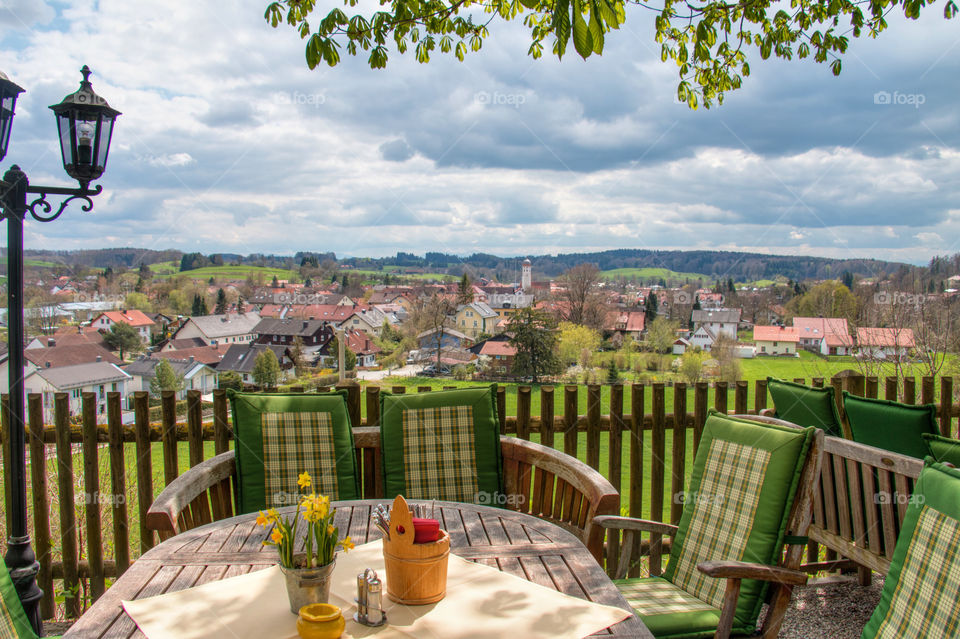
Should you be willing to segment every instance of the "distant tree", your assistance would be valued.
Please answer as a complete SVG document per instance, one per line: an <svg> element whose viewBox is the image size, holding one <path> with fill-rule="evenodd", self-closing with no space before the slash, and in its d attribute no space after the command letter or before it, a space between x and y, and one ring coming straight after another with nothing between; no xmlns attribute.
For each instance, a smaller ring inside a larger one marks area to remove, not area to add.
<svg viewBox="0 0 960 639"><path fill-rule="evenodd" d="M724 333L721 332L711 347L711 355L717 360L719 368L719 376L721 381L732 382L738 381L741 377L741 371L739 360L736 355L737 340Z"/></svg>
<svg viewBox="0 0 960 639"><path fill-rule="evenodd" d="M849 271L844 271L841 277L842 284L852 291L854 284L854 278L853 274Z"/></svg>
<svg viewBox="0 0 960 639"><path fill-rule="evenodd" d="M303 341L299 335L296 335L289 352L295 368L295 373L298 378L304 376L308 372L309 368L304 351L304 346Z"/></svg>
<svg viewBox="0 0 960 639"><path fill-rule="evenodd" d="M350 371L356 369L357 356L345 343L344 350L344 371ZM335 336L330 342L328 352L333 359L337 368L339 368L339 339Z"/></svg>
<svg viewBox="0 0 960 639"><path fill-rule="evenodd" d="M676 339L676 331L679 327L679 323L661 316L654 318L652 323L647 326L647 331L646 340L649 345L656 353L663 354L671 350L673 343Z"/></svg>
<svg viewBox="0 0 960 639"><path fill-rule="evenodd" d="M177 392L183 390L185 386L185 381L182 375L177 374L168 360L161 358L154 368L154 376L150 382L150 391L153 396L159 397L162 391L173 391Z"/></svg>
<svg viewBox="0 0 960 639"><path fill-rule="evenodd" d="M145 263L141 262L138 271L140 277L144 279L148 279L152 278L152 272L149 266Z"/></svg>
<svg viewBox="0 0 960 639"><path fill-rule="evenodd" d="M275 354L271 349L265 349L256 357L251 374L256 384L262 388L276 387L280 377L281 371L279 363Z"/></svg>
<svg viewBox="0 0 960 639"><path fill-rule="evenodd" d="M558 326L559 338L558 351L559 357L564 365L570 365L578 363L584 366L588 365L590 356L599 349L602 343L602 335L596 330L569 322L561 322Z"/></svg>
<svg viewBox="0 0 960 639"><path fill-rule="evenodd" d="M511 334L510 343L517 351L512 369L514 374L523 377L530 376L536 384L541 376L556 374L562 369L556 350L556 338L552 319L546 314L531 307L517 309L510 317L506 331Z"/></svg>
<svg viewBox="0 0 960 639"><path fill-rule="evenodd" d="M243 297L239 297L237 303L237 313L241 315L245 314L245 303Z"/></svg>
<svg viewBox="0 0 960 639"><path fill-rule="evenodd" d="M566 303L562 319L572 323L581 325L600 330L604 328L609 308L600 285L600 271L594 264L580 264L568 270L561 278L566 287L561 297Z"/></svg>
<svg viewBox="0 0 960 639"><path fill-rule="evenodd" d="M124 299L124 303L127 308L139 309L140 310L149 311L151 307L148 297L143 293L134 291L126 295Z"/></svg>
<svg viewBox="0 0 960 639"><path fill-rule="evenodd" d="M103 276L107 283L112 283L114 276L114 271L111 266L107 266L103 272Z"/></svg>
<svg viewBox="0 0 960 639"><path fill-rule="evenodd" d="M618 383L620 380L620 376L614 358L611 358L608 365L607 370L607 383L612 385Z"/></svg>
<svg viewBox="0 0 960 639"><path fill-rule="evenodd" d="M457 303L461 305L471 304L474 300L474 295L471 282L466 272L464 273L461 279L458 289Z"/></svg>
<svg viewBox="0 0 960 639"><path fill-rule="evenodd" d="M194 296L191 309L191 316L205 316L209 314L208 307L204 296L197 292Z"/></svg>
<svg viewBox="0 0 960 639"><path fill-rule="evenodd" d="M279 283L278 279L276 275L274 275L271 282L271 287L275 288L279 287Z"/></svg>
<svg viewBox="0 0 960 639"><path fill-rule="evenodd" d="M242 390L243 386L241 375L234 371L224 371L218 375L218 388L226 390L229 389Z"/></svg>
<svg viewBox="0 0 960 639"><path fill-rule="evenodd" d="M103 335L104 340L112 350L119 350L119 356L122 361L126 354L130 354L139 352L143 350L144 346L138 333L135 328L127 324L119 322L115 322Z"/></svg>
<svg viewBox="0 0 960 639"><path fill-rule="evenodd" d="M813 286L810 290L790 300L787 305L787 309L793 316L808 317L827 317L844 318L851 322L855 322L861 305L858 300L845 285L833 280L829 280Z"/></svg>
<svg viewBox="0 0 960 639"><path fill-rule="evenodd" d="M645 324L651 324L657 317L659 302L658 301L657 294L653 291L651 291L645 301L645 307L644 311L645 315Z"/></svg>
<svg viewBox="0 0 960 639"><path fill-rule="evenodd" d="M449 321L449 316L455 309L450 300L434 292L429 298L418 300L414 305L408 323L413 331L411 337L427 331L433 331L434 335L429 343L436 343L436 363L438 371L441 366L441 358L443 347L443 343Z"/></svg>
<svg viewBox="0 0 960 639"><path fill-rule="evenodd" d="M227 311L227 301L226 294L223 288L219 288L217 293L216 306L215 304L214 314L225 314Z"/></svg>
<svg viewBox="0 0 960 639"><path fill-rule="evenodd" d="M702 351L692 349L688 349L681 358L681 362L679 370L680 375L690 384L695 384L701 380L703 373L703 364L707 357Z"/></svg>

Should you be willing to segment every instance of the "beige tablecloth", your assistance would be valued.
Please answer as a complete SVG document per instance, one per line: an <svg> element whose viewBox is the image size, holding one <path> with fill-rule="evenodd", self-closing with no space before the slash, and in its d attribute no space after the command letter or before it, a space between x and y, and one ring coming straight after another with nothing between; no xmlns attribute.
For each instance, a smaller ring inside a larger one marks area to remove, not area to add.
<svg viewBox="0 0 960 639"><path fill-rule="evenodd" d="M341 607L347 620L344 638L375 636L379 639L438 638L449 639L512 636L534 639L580 638L601 630L628 617L630 613L619 608L591 603L501 572L494 568L470 562L450 554L446 597L438 603L424 606L406 606L394 603L383 595L389 623L381 628L368 628L353 622L356 576L369 566L385 579L381 542L375 541L338 555L331 592L330 602ZM155 597L122 602L124 608L148 639L206 639L213 636L235 639L296 638L296 616L289 612L283 577L277 566L268 569Z"/></svg>

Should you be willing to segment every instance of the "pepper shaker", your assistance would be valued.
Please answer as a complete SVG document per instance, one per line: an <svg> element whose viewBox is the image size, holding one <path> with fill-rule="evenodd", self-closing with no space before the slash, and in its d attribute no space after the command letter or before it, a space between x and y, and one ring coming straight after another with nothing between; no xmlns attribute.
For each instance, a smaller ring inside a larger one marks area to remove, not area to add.
<svg viewBox="0 0 960 639"><path fill-rule="evenodd" d="M382 608L382 582L374 572L372 576L367 582L367 626L378 626L383 625L387 621L385 613Z"/></svg>
<svg viewBox="0 0 960 639"><path fill-rule="evenodd" d="M366 579L369 568L363 572L357 575L357 595L356 599L357 605L357 613L358 620L366 618L368 613L368 603Z"/></svg>

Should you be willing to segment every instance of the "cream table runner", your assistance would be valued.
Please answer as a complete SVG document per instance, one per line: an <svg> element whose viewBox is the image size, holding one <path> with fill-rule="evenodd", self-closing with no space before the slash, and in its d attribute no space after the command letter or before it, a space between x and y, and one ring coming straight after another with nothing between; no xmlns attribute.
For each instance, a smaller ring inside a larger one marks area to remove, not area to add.
<svg viewBox="0 0 960 639"><path fill-rule="evenodd" d="M579 638L601 630L630 616L626 610L572 597L487 566L475 564L450 554L446 597L438 603L422 606L398 605L383 596L389 624L379 628L368 628L351 620L355 611L356 575L371 567L385 580L382 545L378 540L338 554L331 590L330 602L341 607L347 620L344 638L375 636L379 639L462 639L486 637L516 636L531 639ZM213 637L232 639L297 639L296 616L289 612L283 576L277 566L268 569L150 598L121 602L124 608L148 639L206 639Z"/></svg>

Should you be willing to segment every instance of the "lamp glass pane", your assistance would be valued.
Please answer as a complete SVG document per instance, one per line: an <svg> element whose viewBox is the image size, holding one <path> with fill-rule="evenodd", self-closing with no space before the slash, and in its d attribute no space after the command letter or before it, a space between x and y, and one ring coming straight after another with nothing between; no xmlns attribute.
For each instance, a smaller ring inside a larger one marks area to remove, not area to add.
<svg viewBox="0 0 960 639"><path fill-rule="evenodd" d="M65 113L57 115L57 122L63 163L65 167L73 163L72 152L73 141L71 120L69 114Z"/></svg>
<svg viewBox="0 0 960 639"><path fill-rule="evenodd" d="M112 128L115 121L107 117L102 119L99 131L99 140L97 166L105 168L112 135Z"/></svg>

